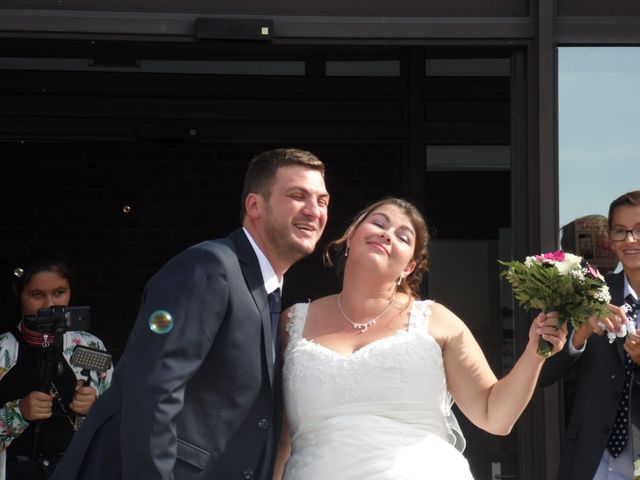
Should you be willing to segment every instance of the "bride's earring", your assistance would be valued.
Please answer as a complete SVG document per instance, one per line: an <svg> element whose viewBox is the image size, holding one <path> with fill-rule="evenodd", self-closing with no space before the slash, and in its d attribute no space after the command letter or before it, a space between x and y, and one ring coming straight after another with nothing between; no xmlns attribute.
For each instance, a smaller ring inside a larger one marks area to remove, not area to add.
<svg viewBox="0 0 640 480"><path fill-rule="evenodd" d="M397 283L398 286L400 286L402 281L404 277L401 275L398 280Z"/></svg>
<svg viewBox="0 0 640 480"><path fill-rule="evenodd" d="M349 244L347 242L344 254L345 257L348 257L349 248Z"/></svg>

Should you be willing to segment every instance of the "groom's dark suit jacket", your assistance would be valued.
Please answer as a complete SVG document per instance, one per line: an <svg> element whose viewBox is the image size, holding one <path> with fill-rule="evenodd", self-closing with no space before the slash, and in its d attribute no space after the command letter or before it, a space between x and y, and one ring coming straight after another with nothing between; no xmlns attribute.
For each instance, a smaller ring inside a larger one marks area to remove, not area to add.
<svg viewBox="0 0 640 480"><path fill-rule="evenodd" d="M88 479L92 480L231 479L269 479L273 461L274 433L279 431L278 419L274 424L274 379L269 306L257 257L243 231L238 229L225 239L203 242L184 251L169 261L147 284L139 313L123 355L115 371L111 388L95 403L54 475L53 480ZM158 310L169 312L173 318L173 329L167 334L155 334L149 327L149 317Z"/></svg>
<svg viewBox="0 0 640 480"><path fill-rule="evenodd" d="M618 338L614 344L610 344L606 335L599 336L594 334L589 338L584 352L579 356L571 356L568 352L568 341L563 350L546 361L543 367L539 383L546 386L562 378L570 371L576 375L575 394L561 447L561 457L558 476L559 480L581 480L592 479L597 469L607 444L614 421L625 377L624 370L624 339ZM606 276L614 305L622 305L624 301L624 277L622 273ZM638 369L636 364L635 379L638 380ZM636 388L635 398L637 402L638 393Z"/></svg>

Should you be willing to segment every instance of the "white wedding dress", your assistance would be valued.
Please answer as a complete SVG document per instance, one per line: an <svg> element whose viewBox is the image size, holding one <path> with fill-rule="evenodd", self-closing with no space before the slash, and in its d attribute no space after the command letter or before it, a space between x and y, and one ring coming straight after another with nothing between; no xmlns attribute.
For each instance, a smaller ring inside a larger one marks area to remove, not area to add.
<svg viewBox="0 0 640 480"><path fill-rule="evenodd" d="M431 301L416 302L412 305L408 329L369 344L347 357L302 337L309 304L296 304L291 311L288 327L289 340L284 359L283 382L285 403L292 439L292 452L285 469L284 480L472 480L468 464L461 452L464 448L464 439L452 413L440 346L428 332Z"/></svg>

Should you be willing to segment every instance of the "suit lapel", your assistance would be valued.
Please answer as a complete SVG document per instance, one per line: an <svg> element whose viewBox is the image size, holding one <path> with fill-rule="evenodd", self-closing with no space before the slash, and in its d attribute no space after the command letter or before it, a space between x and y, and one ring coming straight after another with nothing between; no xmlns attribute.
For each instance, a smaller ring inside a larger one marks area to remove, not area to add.
<svg viewBox="0 0 640 480"><path fill-rule="evenodd" d="M624 271L611 276L611 281L609 285L609 289L611 293L611 303L619 306L624 304ZM618 350L618 357L624 366L624 338L616 338L616 347Z"/></svg>
<svg viewBox="0 0 640 480"><path fill-rule="evenodd" d="M246 283L255 303L260 315L260 319L262 326L264 348L270 383L273 386L274 365L270 313L267 295L264 286L264 282L257 257L250 243L242 229L237 229L229 235L236 247L241 269Z"/></svg>
<svg viewBox="0 0 640 480"><path fill-rule="evenodd" d="M633 456L634 460L640 458L640 369L636 366L634 374L634 380L632 386L630 406L631 410L631 432L633 451Z"/></svg>
<svg viewBox="0 0 640 480"><path fill-rule="evenodd" d="M620 273L608 275L606 280L609 287L612 300L611 301L612 304L620 306L624 303L624 272L618 272ZM624 364L625 356L625 352L623 347L624 343L624 338L617 338L615 343L622 366Z"/></svg>
<svg viewBox="0 0 640 480"><path fill-rule="evenodd" d="M630 417L631 423L631 435L633 460L640 458L640 371L636 366L633 379L630 402L631 413ZM620 306L624 303L624 272L620 272L616 274L607 275L606 281L609 286L612 299L612 304ZM618 338L616 341L619 357L624 366L624 339Z"/></svg>
<svg viewBox="0 0 640 480"><path fill-rule="evenodd" d="M640 370L636 364L633 376L633 380L631 390L630 406L631 416L630 414L631 424L632 452L634 460L640 458ZM611 281L607 279L609 284L612 297L612 303L616 305L622 305L624 302L624 273L620 272L619 274L613 275ZM621 358L624 358L624 339L617 339L618 348Z"/></svg>

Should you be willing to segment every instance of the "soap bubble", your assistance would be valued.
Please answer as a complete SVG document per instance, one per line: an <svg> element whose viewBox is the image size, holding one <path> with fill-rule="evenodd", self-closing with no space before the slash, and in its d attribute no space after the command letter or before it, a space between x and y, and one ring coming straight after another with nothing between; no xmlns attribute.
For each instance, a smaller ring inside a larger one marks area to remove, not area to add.
<svg viewBox="0 0 640 480"><path fill-rule="evenodd" d="M168 312L164 310L157 310L150 315L149 320L149 326L151 330L155 333L160 334L164 334L168 333L172 330L173 326L173 319L172 315Z"/></svg>

